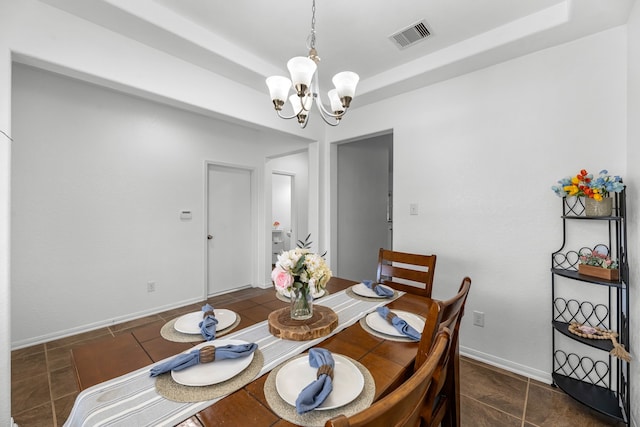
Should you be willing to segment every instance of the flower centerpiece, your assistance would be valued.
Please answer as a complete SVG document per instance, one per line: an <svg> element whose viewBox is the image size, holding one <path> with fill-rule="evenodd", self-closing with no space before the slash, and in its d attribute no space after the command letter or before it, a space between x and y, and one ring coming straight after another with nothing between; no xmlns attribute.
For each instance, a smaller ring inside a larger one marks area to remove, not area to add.
<svg viewBox="0 0 640 427"><path fill-rule="evenodd" d="M624 184L619 176L609 176L607 170L601 170L596 178L584 168L579 173L572 177L566 177L556 182L560 185L552 186L552 190L560 197L585 197L585 214L588 216L607 216L611 215L612 207L612 200L609 196L610 193L618 193L622 192L624 188Z"/></svg>
<svg viewBox="0 0 640 427"><path fill-rule="evenodd" d="M599 245L592 250L585 248L579 252L579 260L578 271L581 274L597 277L609 280L618 280L618 262L610 257L608 249L603 245Z"/></svg>
<svg viewBox="0 0 640 427"><path fill-rule="evenodd" d="M291 302L291 318L298 320L309 319L313 314L313 299L323 295L327 283L331 277L332 273L323 257L312 252L308 249L299 247L288 251L284 251L279 255L271 276L277 292L290 298Z"/></svg>

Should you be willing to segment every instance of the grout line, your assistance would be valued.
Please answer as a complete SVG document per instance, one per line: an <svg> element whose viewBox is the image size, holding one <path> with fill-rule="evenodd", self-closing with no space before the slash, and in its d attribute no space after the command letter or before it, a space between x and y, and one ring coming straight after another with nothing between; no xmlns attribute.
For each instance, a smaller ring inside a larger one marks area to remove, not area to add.
<svg viewBox="0 0 640 427"><path fill-rule="evenodd" d="M518 417L501 409L494 406L488 404L468 395L461 393L461 396L465 396L465 397L474 401L486 407L488 407L504 414L517 420L519 419Z"/></svg>
<svg viewBox="0 0 640 427"><path fill-rule="evenodd" d="M45 342L44 348L45 352L45 364L47 373L47 377L49 390L49 394L51 406L53 426L56 427L58 426L57 418L55 409L55 405L53 397L52 389L51 372L49 361L48 352L48 348Z"/></svg>
<svg viewBox="0 0 640 427"><path fill-rule="evenodd" d="M525 395L523 411L522 416L522 422L521 427L525 427L525 423L526 411L528 402L528 398L530 387L531 382L529 378L527 381L527 385Z"/></svg>

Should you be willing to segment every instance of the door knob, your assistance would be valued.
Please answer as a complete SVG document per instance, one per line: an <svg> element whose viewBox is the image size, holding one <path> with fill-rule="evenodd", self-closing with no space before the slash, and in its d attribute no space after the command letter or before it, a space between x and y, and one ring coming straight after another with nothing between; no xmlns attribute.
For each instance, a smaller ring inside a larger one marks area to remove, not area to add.
<svg viewBox="0 0 640 427"><path fill-rule="evenodd" d="M209 234L207 236L208 241L209 240L213 239L213 236Z"/></svg>

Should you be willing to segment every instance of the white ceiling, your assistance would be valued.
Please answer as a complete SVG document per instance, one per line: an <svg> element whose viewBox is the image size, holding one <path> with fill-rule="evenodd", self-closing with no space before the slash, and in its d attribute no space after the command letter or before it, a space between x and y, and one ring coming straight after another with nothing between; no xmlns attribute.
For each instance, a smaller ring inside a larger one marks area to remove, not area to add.
<svg viewBox="0 0 640 427"><path fill-rule="evenodd" d="M439 81L626 23L632 0L316 0L316 47L322 60L319 66L322 90L327 90L330 77L337 72L347 70L357 72L361 77L353 107L380 100L398 93ZM312 0L234 0L230 1L194 0L40 0L158 49L231 78L266 94L265 78L274 74L286 75L286 62L290 57L307 55L306 39L310 32ZM432 36L400 51L390 39L390 35L424 19Z"/></svg>

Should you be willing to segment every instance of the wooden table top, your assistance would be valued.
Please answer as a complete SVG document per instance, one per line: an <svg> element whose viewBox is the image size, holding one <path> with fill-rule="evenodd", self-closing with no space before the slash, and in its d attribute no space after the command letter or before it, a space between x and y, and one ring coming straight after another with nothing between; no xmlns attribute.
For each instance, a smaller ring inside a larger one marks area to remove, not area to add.
<svg viewBox="0 0 640 427"><path fill-rule="evenodd" d="M143 367L186 350L198 343L178 343L167 341L159 335L160 326L156 324L73 349L72 354L79 386L81 390ZM387 340L371 335L357 323L318 344L334 353L344 355L358 361L369 370L374 379L376 388L375 400L393 390L410 376L418 345L414 343ZM219 426L224 419L224 425L237 426L294 426L289 422L282 419L271 410L264 395L264 386L268 373L193 416L204 426ZM243 311L241 302L215 305L217 307L238 310L242 320L237 330L265 320L271 311L289 305L277 299L274 291L263 295L251 301L255 304ZM389 304L388 308L399 309L426 316L432 300L412 294L406 294ZM356 282L333 277L326 288L331 294L348 288Z"/></svg>

